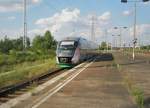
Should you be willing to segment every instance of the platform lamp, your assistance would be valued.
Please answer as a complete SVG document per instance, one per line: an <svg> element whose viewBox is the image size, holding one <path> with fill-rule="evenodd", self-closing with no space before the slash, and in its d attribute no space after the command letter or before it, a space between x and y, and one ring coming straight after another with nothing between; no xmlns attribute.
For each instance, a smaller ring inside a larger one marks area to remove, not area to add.
<svg viewBox="0 0 150 108"><path fill-rule="evenodd" d="M136 33L136 16L137 8L136 10L137 6L137 2L148 2L150 0L141 0L143 1L137 0L130 0L132 1L128 0L130 1L126 0L121 0L122 3L133 2L134 2L134 34L133 45L133 49L132 56L134 61L135 59L135 47L137 42Z"/></svg>
<svg viewBox="0 0 150 108"><path fill-rule="evenodd" d="M114 27L114 29L119 29L120 32L118 36L120 37L120 50L122 47L122 29L127 29L129 27L121 26L116 27L118 26Z"/></svg>

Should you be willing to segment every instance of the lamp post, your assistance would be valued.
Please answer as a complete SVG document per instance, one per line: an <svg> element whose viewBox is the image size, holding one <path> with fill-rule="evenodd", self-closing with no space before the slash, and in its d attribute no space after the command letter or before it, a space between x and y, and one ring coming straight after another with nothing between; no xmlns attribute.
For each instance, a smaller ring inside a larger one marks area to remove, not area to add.
<svg viewBox="0 0 150 108"><path fill-rule="evenodd" d="M114 49L118 49L116 48L119 47L117 40L116 38L115 40L115 36L121 37L119 36L121 35L112 35L114 38Z"/></svg>
<svg viewBox="0 0 150 108"><path fill-rule="evenodd" d="M117 47L117 40L115 38L116 35L112 35L113 39L112 42L113 40L112 44L114 48L114 51Z"/></svg>
<svg viewBox="0 0 150 108"><path fill-rule="evenodd" d="M104 28L106 29L103 29L104 33L105 33L104 37L104 41L106 44L106 46L105 51L108 52L109 47L108 42L109 44L108 39L108 29Z"/></svg>
<svg viewBox="0 0 150 108"><path fill-rule="evenodd" d="M134 30L133 39L134 37L133 42L133 49L132 56L134 61L135 59L135 47L137 42L136 33L136 21L137 23L136 19L137 15L136 16L137 10L137 2L148 2L150 0L146 0L138 1L140 0L135 1L137 0L133 1L121 0L122 3L133 2L134 2Z"/></svg>
<svg viewBox="0 0 150 108"><path fill-rule="evenodd" d="M112 44L114 48L115 49L116 44L115 46L116 41L115 43L115 39L116 38L112 38ZM112 35L112 37L116 36L114 35Z"/></svg>
<svg viewBox="0 0 150 108"><path fill-rule="evenodd" d="M108 38L107 40L108 32L106 28L105 30L105 36L106 48L107 53L108 51L108 46L109 48L108 42Z"/></svg>
<svg viewBox="0 0 150 108"><path fill-rule="evenodd" d="M120 50L122 46L122 29L127 29L127 27L123 26L125 27L120 26L118 27L114 27L114 29L119 29L119 35L118 35L120 38Z"/></svg>

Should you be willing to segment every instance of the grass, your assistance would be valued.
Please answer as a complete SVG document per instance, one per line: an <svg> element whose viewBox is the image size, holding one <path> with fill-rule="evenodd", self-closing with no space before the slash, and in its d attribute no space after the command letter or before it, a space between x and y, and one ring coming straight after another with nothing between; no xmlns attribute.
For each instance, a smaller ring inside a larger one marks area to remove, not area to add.
<svg viewBox="0 0 150 108"><path fill-rule="evenodd" d="M19 51L10 51L10 53L8 54L1 54L0 52L0 73L3 73L8 71L15 70L15 68L21 67L23 66L36 65L34 64L39 62L40 63L45 62L45 59L54 58L55 56L55 50L51 50L49 51L45 54L46 53L42 53L30 51L23 52Z"/></svg>
<svg viewBox="0 0 150 108"><path fill-rule="evenodd" d="M144 93L142 89L136 88L132 88L131 91L132 96L134 96L135 100L139 107L140 108L144 108Z"/></svg>
<svg viewBox="0 0 150 108"><path fill-rule="evenodd" d="M0 74L8 73L14 71L14 70L18 70L20 67L29 68L33 66L37 66L38 65L43 64L47 61L45 60L38 60L34 62L24 62L19 64L9 65L5 65L0 67Z"/></svg>
<svg viewBox="0 0 150 108"><path fill-rule="evenodd" d="M39 85L35 82L33 82L29 90L32 95L33 96L37 95L37 92L35 92L35 88Z"/></svg>
<svg viewBox="0 0 150 108"><path fill-rule="evenodd" d="M129 72L125 72L121 74L123 74L123 79L125 84L128 89L129 92L132 96L139 108L144 108L144 94L143 90L138 87L136 87ZM121 65L117 64L116 65L114 61L113 66L115 66L117 68L119 72L122 72L122 68Z"/></svg>
<svg viewBox="0 0 150 108"><path fill-rule="evenodd" d="M27 79L29 79L36 76L46 72L47 71L53 68L57 68L56 63L54 57L53 59L49 59L44 61L44 63L42 60L40 65L40 61L38 61L39 63L36 62L33 66L33 62L31 66L30 62L29 64L26 63L21 65L17 65L16 68L15 66L13 71L11 71L3 73L0 74L0 87L2 87L17 83L21 81L23 81Z"/></svg>
<svg viewBox="0 0 150 108"><path fill-rule="evenodd" d="M144 92L141 88L137 87L136 86L133 81L129 74L127 72L126 75L124 77L124 81L127 87L129 92L132 96L137 104L139 108L144 108Z"/></svg>

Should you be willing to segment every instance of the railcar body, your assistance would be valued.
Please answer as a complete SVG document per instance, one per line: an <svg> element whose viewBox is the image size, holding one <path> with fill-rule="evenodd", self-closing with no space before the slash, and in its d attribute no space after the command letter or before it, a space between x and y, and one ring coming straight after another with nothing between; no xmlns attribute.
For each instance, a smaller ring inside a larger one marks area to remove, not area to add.
<svg viewBox="0 0 150 108"><path fill-rule="evenodd" d="M56 53L56 58L57 62L60 66L61 67L71 67L83 61L88 59L93 56L95 56L95 50L98 49L98 45L95 43L91 41L89 41L83 38L79 37L69 37L64 39L59 42L58 43Z"/></svg>

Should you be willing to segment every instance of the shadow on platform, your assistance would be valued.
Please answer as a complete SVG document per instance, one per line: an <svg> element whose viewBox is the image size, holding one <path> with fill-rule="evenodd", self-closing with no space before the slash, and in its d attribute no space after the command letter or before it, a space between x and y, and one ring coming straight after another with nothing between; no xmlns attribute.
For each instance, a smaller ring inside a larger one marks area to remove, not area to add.
<svg viewBox="0 0 150 108"><path fill-rule="evenodd" d="M144 108L150 108L150 97L149 97L145 99L144 102Z"/></svg>
<svg viewBox="0 0 150 108"><path fill-rule="evenodd" d="M116 66L117 68L117 65L123 66L130 65L140 64L147 63L147 61L143 61L145 60L141 61L134 61L123 63L118 63L118 64L114 62L113 62L110 64L100 65L90 66L87 68L91 68L102 67L115 67ZM108 54L101 54L97 56L95 61L93 62L98 62L109 61L113 61L114 59L113 55L110 53L106 53ZM90 61L86 61L89 62L94 61L92 60L88 60ZM77 67L80 68L84 68L82 67Z"/></svg>
<svg viewBox="0 0 150 108"><path fill-rule="evenodd" d="M113 61L114 59L113 55L110 53L104 53L106 54L101 54L97 56L95 62L106 61Z"/></svg>

